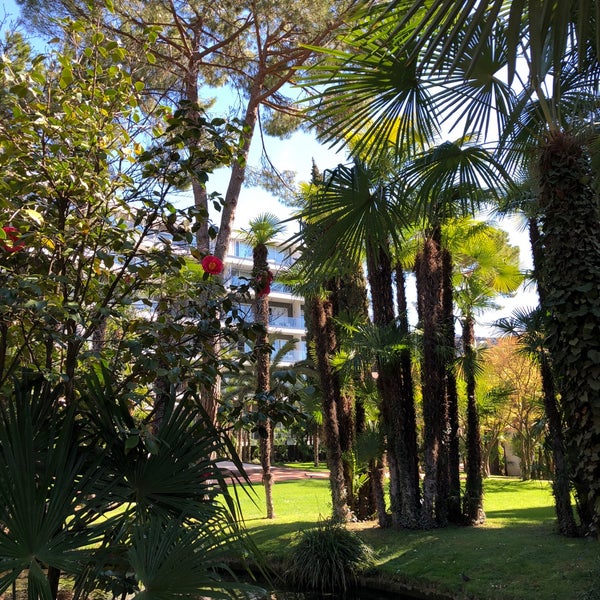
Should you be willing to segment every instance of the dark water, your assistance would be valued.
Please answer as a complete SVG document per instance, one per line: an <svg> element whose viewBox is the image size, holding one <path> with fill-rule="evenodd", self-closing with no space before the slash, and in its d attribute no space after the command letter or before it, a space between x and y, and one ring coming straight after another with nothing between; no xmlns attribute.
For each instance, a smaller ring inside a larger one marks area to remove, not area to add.
<svg viewBox="0 0 600 600"><path fill-rule="evenodd" d="M298 592L279 590L269 590L266 594L249 596L254 600L414 600L414 598L398 593L387 592L364 589L344 593L333 593L325 594Z"/></svg>

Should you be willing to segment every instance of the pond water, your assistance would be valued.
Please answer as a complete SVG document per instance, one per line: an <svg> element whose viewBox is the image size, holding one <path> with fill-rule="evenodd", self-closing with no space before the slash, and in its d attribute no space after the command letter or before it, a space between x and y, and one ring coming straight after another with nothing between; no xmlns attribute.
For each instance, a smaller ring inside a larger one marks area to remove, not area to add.
<svg viewBox="0 0 600 600"><path fill-rule="evenodd" d="M270 590L266 594L250 596L254 600L414 600L414 598L403 594L364 589L360 589L345 594L337 593L321 594L279 590Z"/></svg>

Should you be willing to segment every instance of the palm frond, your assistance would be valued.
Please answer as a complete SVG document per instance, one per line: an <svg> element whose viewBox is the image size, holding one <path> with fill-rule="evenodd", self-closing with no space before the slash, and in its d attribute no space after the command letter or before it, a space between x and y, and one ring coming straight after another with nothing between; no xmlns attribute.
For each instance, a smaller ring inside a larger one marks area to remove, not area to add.
<svg viewBox="0 0 600 600"><path fill-rule="evenodd" d="M382 248L389 248L391 239L400 243L400 231L407 218L398 199L399 194L394 183L390 185L374 177L370 168L357 158L351 166L342 165L324 174L324 183L315 198L297 217L307 223L306 228L298 233L295 239L299 241L306 239L318 241L315 245L307 245L309 254L304 271L312 276L328 272L334 267L338 270L340 263L353 271L360 262L367 243Z"/></svg>
<svg viewBox="0 0 600 600"><path fill-rule="evenodd" d="M274 243L274 238L285 231L285 226L279 217L271 213L266 212L260 214L249 221L247 229L241 229L239 233L241 233L249 245L253 246L263 244L268 246Z"/></svg>
<svg viewBox="0 0 600 600"><path fill-rule="evenodd" d="M464 215L473 214L477 208L501 192L502 183L508 184L509 178L501 163L489 152L483 148L474 144L468 136L452 142L446 142L427 151L405 166L402 171L411 195L417 198L417 213L422 217L443 219L460 214Z"/></svg>
<svg viewBox="0 0 600 600"><path fill-rule="evenodd" d="M353 155L369 159L386 153L392 148L396 156L406 157L411 155L427 141L435 139L439 132L434 105L420 71L404 52L391 45L384 44L381 39L365 39L363 27L360 23L344 41L349 47L356 46L358 50L341 51L315 48L324 58L308 71L301 83L307 88L320 91L309 98L317 107L310 111L321 140L334 146L349 143Z"/></svg>
<svg viewBox="0 0 600 600"><path fill-rule="evenodd" d="M474 47L476 54L487 45L486 38L493 36L493 23L499 17L506 22L506 60L509 84L515 76L519 54L525 39L530 57L531 75L542 82L546 57L549 49L553 67L558 71L563 57L570 48L578 48L578 61L582 61L591 47L597 62L600 57L600 32L596 19L589 16L598 14L600 7L598 0L567 0L560 2L553 0L542 0L534 3L518 0L508 3L503 0L471 0L460 3L450 0L442 0L432 3L421 0L392 0L379 6L382 14L397 16L397 26L388 34L391 38L402 37L402 48L410 49L409 60L431 62L434 57L438 57L434 66L440 62L456 39L464 40L450 67L457 67L465 49Z"/></svg>
<svg viewBox="0 0 600 600"><path fill-rule="evenodd" d="M133 597L138 600L178 600L202 597L218 599L235 598L234 590L259 591L256 587L233 580L228 581L222 578L221 571L233 575L227 565L227 560L241 555L242 549L236 531L226 532L211 521L189 525L175 521L167 523L159 519L152 519L146 523L136 527L128 555L141 590Z"/></svg>
<svg viewBox="0 0 600 600"><path fill-rule="evenodd" d="M97 524L98 516L103 513L105 501L100 492L111 493L103 468L94 455L78 445L78 429L73 408L61 407L62 387L53 388L39 376L26 375L15 383L14 394L7 397L0 408L0 521L3 525L0 535L0 557L4 572L0 582L0 593L8 588L22 572L28 572L29 598L49 600L51 596L48 581L39 564L48 565L75 576L82 571L90 555L90 547L100 542L105 531L112 526L111 519Z"/></svg>

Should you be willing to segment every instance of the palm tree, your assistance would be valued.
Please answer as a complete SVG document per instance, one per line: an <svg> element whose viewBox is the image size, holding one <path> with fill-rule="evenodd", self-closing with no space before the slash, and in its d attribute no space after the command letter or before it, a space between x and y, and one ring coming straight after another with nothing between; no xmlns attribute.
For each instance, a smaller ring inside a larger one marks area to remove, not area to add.
<svg viewBox="0 0 600 600"><path fill-rule="evenodd" d="M319 111L315 117L329 141L360 137L362 145L377 154L393 133L395 146L409 153L415 146L416 133L434 127L443 116L448 124L489 134L496 125L507 149L524 150L516 134L526 130L534 140L526 158L537 166L541 222L546 257L539 271L549 292L542 302L548 318L548 341L567 417L568 446L583 531L593 534L600 528L600 473L594 459L600 447L600 400L596 392L600 384L596 357L600 355L600 324L597 319L600 297L587 291L600 289L600 214L589 185L593 179L587 164L585 139L573 134L577 125L589 126L600 68L596 20L588 18L598 7L598 0L541 0L536 4L498 0L473 0L464 4L448 0L432 3L421 0L391 0L370 13L344 39L354 50L327 54L310 75L307 83L321 85ZM541 130L526 127L524 110L535 97L543 120ZM413 128L393 127L400 114L413 114ZM509 87L516 81L523 87L520 99ZM417 100L425 100L422 107L417 107ZM576 109L565 111L565 103Z"/></svg>
<svg viewBox="0 0 600 600"><path fill-rule="evenodd" d="M451 248L443 242L442 228L452 217L471 215L488 197L501 167L488 152L466 137L453 142L446 142L427 150L406 165L401 172L417 200L417 205L423 206L427 217L420 249L416 255L415 266L417 282L419 317L423 343L422 376L424 431L425 475L423 486L423 521L426 526L445 524L448 519L459 520L460 487L458 465L458 405L453 370L454 346L452 268Z"/></svg>
<svg viewBox="0 0 600 600"><path fill-rule="evenodd" d="M382 160L378 166L369 166L357 158L351 166L339 165L336 169L325 173L324 182L315 197L300 214L300 218L320 231L318 246L310 245L311 258L308 268L310 275L353 271L366 255L367 276L370 286L374 325L390 328L395 322L394 303L392 289L392 254L389 245L401 245L399 231L404 221L399 201L399 190L390 179L388 166ZM399 361L377 361L377 383L381 397L381 410L387 441L388 460L390 472L390 498L393 524L415 528L419 526L419 486L414 401L411 390L403 380ZM301 239L305 233L301 232L297 237Z"/></svg>
<svg viewBox="0 0 600 600"><path fill-rule="evenodd" d="M268 259L268 246L273 243L274 237L284 231L284 226L280 224L279 220L274 214L264 213L249 222L249 229L243 232L247 241L253 248L253 261L252 282L255 292L253 307L255 322L263 326L256 339L254 350L256 361L256 396L268 397L270 390L270 363L271 347L268 342L269 320L269 300L270 286L273 276L269 268ZM259 426L260 439L259 444L262 473L262 479L265 490L267 517L272 520L275 516L272 496L273 478L271 470L272 424L268 417Z"/></svg>
<svg viewBox="0 0 600 600"><path fill-rule="evenodd" d="M464 507L465 516L469 522L475 524L483 522L485 515L483 509L483 473L481 439L476 391L477 359L475 336L475 325L477 313L494 306L493 301L498 294L513 294L522 282L523 277L519 269L519 260L518 249L509 245L506 233L487 225L482 226L471 223L474 233L470 235L458 235L454 244L454 284L456 288L456 304L462 316L463 363L462 371L465 379L467 392L467 478L465 490ZM464 227L465 223L461 223L459 227Z"/></svg>

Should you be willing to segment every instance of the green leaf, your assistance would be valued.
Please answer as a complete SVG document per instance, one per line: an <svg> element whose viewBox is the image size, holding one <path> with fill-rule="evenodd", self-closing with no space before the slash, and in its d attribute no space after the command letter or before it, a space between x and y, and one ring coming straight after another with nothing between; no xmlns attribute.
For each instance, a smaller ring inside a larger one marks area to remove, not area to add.
<svg viewBox="0 0 600 600"><path fill-rule="evenodd" d="M59 84L62 89L66 88L72 83L74 79L72 70L70 66L68 67L64 67L61 73Z"/></svg>
<svg viewBox="0 0 600 600"><path fill-rule="evenodd" d="M127 453L133 449L138 446L140 438L139 435L135 434L137 435L132 435L127 438L125 442L125 452Z"/></svg>
<svg viewBox="0 0 600 600"><path fill-rule="evenodd" d="M38 225L40 226L44 224L44 219L43 215L39 212L35 210L31 209L23 209L23 213Z"/></svg>

